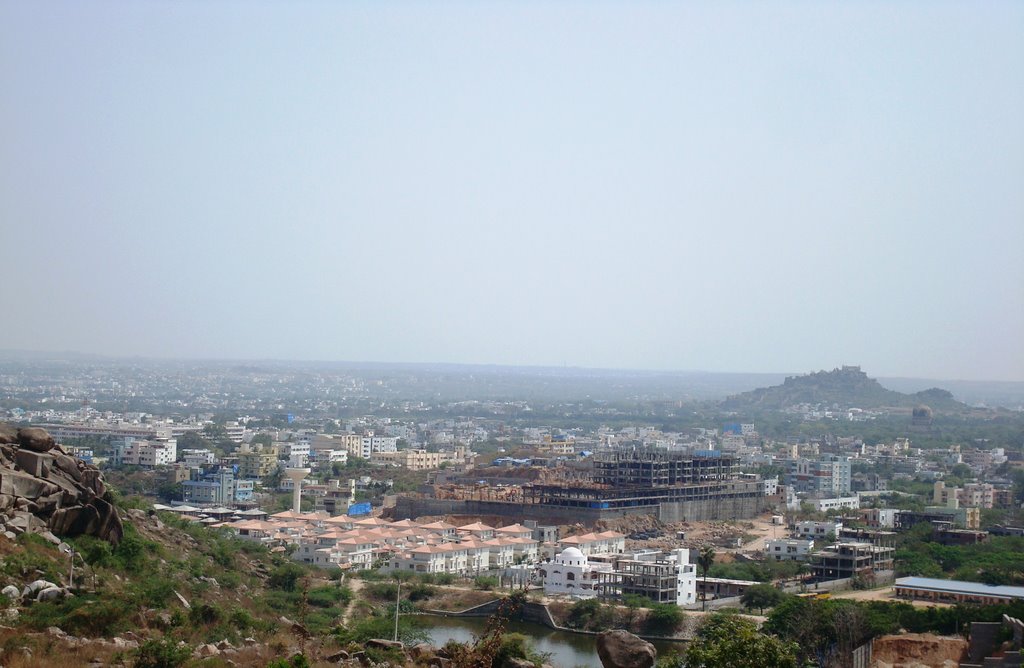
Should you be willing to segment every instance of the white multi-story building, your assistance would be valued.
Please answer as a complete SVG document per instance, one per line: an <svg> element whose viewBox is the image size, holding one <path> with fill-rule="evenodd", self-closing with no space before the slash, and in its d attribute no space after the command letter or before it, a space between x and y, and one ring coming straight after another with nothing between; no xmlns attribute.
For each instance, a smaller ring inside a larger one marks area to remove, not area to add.
<svg viewBox="0 0 1024 668"><path fill-rule="evenodd" d="M291 459L292 457L299 456L308 458L310 454L311 441L306 439L289 442L282 442L276 443L280 455L285 458Z"/></svg>
<svg viewBox="0 0 1024 668"><path fill-rule="evenodd" d="M849 494L851 490L851 463L849 457L826 454L815 460L800 458L788 461L788 472L785 480L787 485L792 485L797 492L803 492L819 497L833 497Z"/></svg>
<svg viewBox="0 0 1024 668"><path fill-rule="evenodd" d="M696 566L690 562L689 549L679 548L666 555L659 552L637 554L633 559L617 559L612 572L599 574L599 595L608 598L616 598L628 595L639 595L658 603L669 603L681 606L693 604L697 601L697 585Z"/></svg>
<svg viewBox="0 0 1024 668"><path fill-rule="evenodd" d="M810 539L774 539L766 542L765 554L767 558L777 561L806 561L809 554L814 550L814 541Z"/></svg>
<svg viewBox="0 0 1024 668"><path fill-rule="evenodd" d="M397 452L397 437L385 436L377 436L371 431L362 437L361 442L361 453L359 456L365 459L370 459L372 454L377 453Z"/></svg>
<svg viewBox="0 0 1024 668"><path fill-rule="evenodd" d="M170 439L155 441L138 440L128 437L113 445L112 464L116 466L129 465L151 467L169 465L177 461L177 439Z"/></svg>
<svg viewBox="0 0 1024 668"><path fill-rule="evenodd" d="M336 450L320 450L316 451L316 464L318 468L326 468L335 463L345 464L348 460L348 451L343 449Z"/></svg>
<svg viewBox="0 0 1024 668"><path fill-rule="evenodd" d="M567 547L550 562L543 564L539 570L544 583L545 595L565 595L581 598L591 598L597 596L600 574L612 572L612 563L591 563L586 555L577 547Z"/></svg>
<svg viewBox="0 0 1024 668"><path fill-rule="evenodd" d="M224 424L224 428L227 438L234 442L239 444L243 442L246 430L244 425L239 424L237 421L229 421Z"/></svg>
<svg viewBox="0 0 1024 668"><path fill-rule="evenodd" d="M181 451L182 460L188 467L202 467L211 465L216 462L216 457L215 453L207 449L186 449Z"/></svg>
<svg viewBox="0 0 1024 668"><path fill-rule="evenodd" d="M844 497L819 499L815 501L816 509L820 512L825 512L829 510L844 509L859 509L860 505L860 499L856 496L851 497Z"/></svg>
<svg viewBox="0 0 1024 668"><path fill-rule="evenodd" d="M843 523L836 521L804 521L796 523L794 533L798 538L823 539L831 533L833 538L838 536L840 531L843 527Z"/></svg>

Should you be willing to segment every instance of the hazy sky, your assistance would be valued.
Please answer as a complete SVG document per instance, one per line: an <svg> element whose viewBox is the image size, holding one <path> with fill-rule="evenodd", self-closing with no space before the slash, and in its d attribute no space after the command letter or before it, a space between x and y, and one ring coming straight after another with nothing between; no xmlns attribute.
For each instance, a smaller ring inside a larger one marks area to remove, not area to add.
<svg viewBox="0 0 1024 668"><path fill-rule="evenodd" d="M497 363L726 371L800 372L858 363L870 374L1024 381L1024 3L869 3L220 2L40 3L0 3L0 310L0 348L81 351L120 355Z"/></svg>

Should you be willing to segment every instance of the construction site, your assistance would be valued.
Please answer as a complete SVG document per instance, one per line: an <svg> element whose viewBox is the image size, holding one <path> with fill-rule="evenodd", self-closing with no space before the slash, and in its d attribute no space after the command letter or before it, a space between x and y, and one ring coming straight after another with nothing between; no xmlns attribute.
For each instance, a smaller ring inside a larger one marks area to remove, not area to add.
<svg viewBox="0 0 1024 668"><path fill-rule="evenodd" d="M501 517L516 521L534 520L547 522L592 524L630 514L650 514L662 522L676 522L744 519L756 516L768 507L762 480L737 477L735 460L713 451L696 454L673 453L654 448L611 451L593 456L585 476L576 468L548 467L538 470L531 480L510 484L479 479L472 482L450 482L432 485L428 493L398 496L393 513L397 519L434 515L464 515Z"/></svg>

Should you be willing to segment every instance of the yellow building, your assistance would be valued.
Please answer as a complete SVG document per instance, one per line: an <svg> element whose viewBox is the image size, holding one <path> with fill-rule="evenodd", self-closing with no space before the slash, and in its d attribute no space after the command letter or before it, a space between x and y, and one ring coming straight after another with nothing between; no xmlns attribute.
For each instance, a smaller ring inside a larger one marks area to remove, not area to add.
<svg viewBox="0 0 1024 668"><path fill-rule="evenodd" d="M272 474L278 467L278 450L276 446L265 446L254 451L238 453L239 478L262 478Z"/></svg>

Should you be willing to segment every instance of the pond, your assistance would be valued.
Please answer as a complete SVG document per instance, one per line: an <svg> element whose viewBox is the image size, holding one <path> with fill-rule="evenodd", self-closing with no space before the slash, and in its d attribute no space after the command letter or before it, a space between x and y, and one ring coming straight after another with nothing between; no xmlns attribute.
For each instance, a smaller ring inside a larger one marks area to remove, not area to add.
<svg viewBox="0 0 1024 668"><path fill-rule="evenodd" d="M549 662L557 668L590 668L601 665L596 649L596 637L555 630L539 624L524 622L509 622L507 629L510 632L519 633L530 638L536 650L552 655ZM422 615L416 618L429 635L431 644L440 647L451 639L461 642L472 642L474 636L483 632L488 619L479 617L439 617ZM660 656L674 648L681 651L685 645L679 643L656 641L654 644Z"/></svg>

